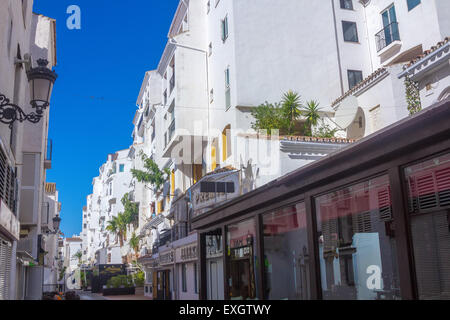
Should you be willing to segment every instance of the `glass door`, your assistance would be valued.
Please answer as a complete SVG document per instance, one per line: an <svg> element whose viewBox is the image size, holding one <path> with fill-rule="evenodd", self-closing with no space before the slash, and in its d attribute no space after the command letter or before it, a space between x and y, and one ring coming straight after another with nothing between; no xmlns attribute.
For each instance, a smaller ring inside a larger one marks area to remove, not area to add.
<svg viewBox="0 0 450 320"><path fill-rule="evenodd" d="M396 15L395 6L393 5L389 7L389 8L382 12L382 18L385 40L386 44L384 45L386 46L396 40L400 40L399 37L398 27Z"/></svg>

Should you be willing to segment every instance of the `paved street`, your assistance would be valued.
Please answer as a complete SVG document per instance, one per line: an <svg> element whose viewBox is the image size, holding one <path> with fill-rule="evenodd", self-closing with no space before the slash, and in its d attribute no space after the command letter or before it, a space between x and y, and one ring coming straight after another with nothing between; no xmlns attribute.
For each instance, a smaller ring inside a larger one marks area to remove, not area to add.
<svg viewBox="0 0 450 320"><path fill-rule="evenodd" d="M100 294L92 293L89 291L77 291L77 293L80 297L81 300L135 300L133 301L142 300L151 300L153 299L140 295L142 296L136 295L131 295L111 296L105 297Z"/></svg>
<svg viewBox="0 0 450 320"><path fill-rule="evenodd" d="M81 300L109 300L99 294L92 293L89 291L77 291L77 293L80 297Z"/></svg>

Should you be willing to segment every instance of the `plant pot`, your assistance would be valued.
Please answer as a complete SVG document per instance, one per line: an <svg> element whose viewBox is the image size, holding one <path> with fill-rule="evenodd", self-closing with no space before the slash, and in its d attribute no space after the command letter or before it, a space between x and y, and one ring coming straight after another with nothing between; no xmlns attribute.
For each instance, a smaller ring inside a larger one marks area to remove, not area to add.
<svg viewBox="0 0 450 320"><path fill-rule="evenodd" d="M135 295L142 296L144 296L144 288L143 286L141 287L136 287L135 290Z"/></svg>

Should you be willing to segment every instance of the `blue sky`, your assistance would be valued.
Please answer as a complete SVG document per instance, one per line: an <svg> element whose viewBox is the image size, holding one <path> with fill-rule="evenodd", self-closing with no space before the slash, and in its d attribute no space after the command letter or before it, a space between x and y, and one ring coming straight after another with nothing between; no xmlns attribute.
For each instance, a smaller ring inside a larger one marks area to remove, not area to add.
<svg viewBox="0 0 450 320"><path fill-rule="evenodd" d="M136 108L136 101L145 71L156 68L165 45L171 21L179 0L113 0L35 0L33 11L57 19L57 54L58 64L55 69L59 76L54 89L51 104L49 138L53 140L53 154L52 169L47 171L47 182L56 182L59 193L59 198L62 203L61 228L67 237L80 233L82 222L82 208L86 202L86 196L92 192L92 178L99 175L98 169L110 153L127 148L132 144L132 121ZM69 30L66 25L66 21L69 16L66 12L69 5L78 5L81 9L81 30Z"/></svg>

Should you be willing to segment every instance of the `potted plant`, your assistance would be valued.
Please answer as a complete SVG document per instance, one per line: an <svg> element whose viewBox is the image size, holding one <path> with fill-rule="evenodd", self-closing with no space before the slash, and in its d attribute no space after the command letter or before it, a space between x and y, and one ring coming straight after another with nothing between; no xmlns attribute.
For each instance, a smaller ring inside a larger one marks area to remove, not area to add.
<svg viewBox="0 0 450 320"><path fill-rule="evenodd" d="M145 275L143 271L139 271L133 275L134 279L135 289L135 294L143 296L144 294Z"/></svg>

